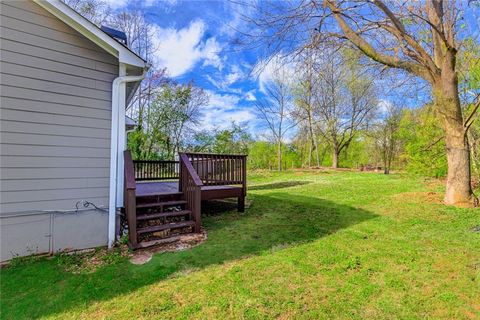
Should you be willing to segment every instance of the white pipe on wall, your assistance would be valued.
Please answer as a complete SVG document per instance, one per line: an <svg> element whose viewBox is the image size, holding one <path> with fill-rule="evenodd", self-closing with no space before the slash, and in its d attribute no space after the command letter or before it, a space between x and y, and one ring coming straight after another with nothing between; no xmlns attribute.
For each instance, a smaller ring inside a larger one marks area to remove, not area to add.
<svg viewBox="0 0 480 320"><path fill-rule="evenodd" d="M119 142L119 136L124 137L125 125L125 120L124 116L125 112L126 83L140 81L144 79L146 71L145 69L141 76L130 76L120 75L119 77L115 78L112 84L112 111L111 134L110 170L109 197L108 237L108 247L111 248L115 242L115 238L117 190L118 177L117 172L117 166L118 160L122 155L118 154L124 150L120 150L119 145L124 143L124 138ZM119 118L123 115L123 120Z"/></svg>
<svg viewBox="0 0 480 320"><path fill-rule="evenodd" d="M124 174L123 170L124 166L123 156L123 152L125 148L123 141L125 137L125 129L121 130L120 128L125 128L125 113L126 106L124 101L126 101L126 82L122 82L119 86L119 97L118 95L119 103L118 125L119 127L118 131L117 144L117 171L116 176L117 180L116 185L117 189L116 194L116 207L118 208L123 206L123 180ZM119 64L119 76L127 76L126 64Z"/></svg>

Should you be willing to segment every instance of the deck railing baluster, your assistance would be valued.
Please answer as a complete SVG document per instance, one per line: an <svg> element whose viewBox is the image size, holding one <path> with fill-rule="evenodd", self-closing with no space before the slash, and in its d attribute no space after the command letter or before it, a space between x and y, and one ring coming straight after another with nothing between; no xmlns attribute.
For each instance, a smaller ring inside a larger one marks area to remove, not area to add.
<svg viewBox="0 0 480 320"><path fill-rule="evenodd" d="M218 185L220 179L220 175L221 173L218 158L215 154L213 157L214 157L216 172L215 181L215 185Z"/></svg>
<svg viewBox="0 0 480 320"><path fill-rule="evenodd" d="M230 176L230 172L229 161L230 157L227 155L224 161L225 165L225 178L228 184L232 183L231 182Z"/></svg>
<svg viewBox="0 0 480 320"><path fill-rule="evenodd" d="M216 185L218 184L219 176L219 164L217 156L214 155L213 158L214 160L215 174L214 184Z"/></svg>
<svg viewBox="0 0 480 320"><path fill-rule="evenodd" d="M222 182L227 182L226 180L226 176L225 159L223 158L224 159L220 159L221 174L221 178Z"/></svg>
<svg viewBox="0 0 480 320"><path fill-rule="evenodd" d="M245 179L246 165L246 156L240 155L201 154L187 153L187 157L204 185L235 185L242 184ZM164 180L178 179L181 173L176 171L176 166L179 165L179 172L181 167L178 161L135 160L133 164L135 175L137 181Z"/></svg>
<svg viewBox="0 0 480 320"><path fill-rule="evenodd" d="M170 180L179 178L179 172L176 172L176 167L180 162L176 161L148 160L133 160L133 167L135 171L135 177L137 181L160 180Z"/></svg>
<svg viewBox="0 0 480 320"><path fill-rule="evenodd" d="M194 169L197 173L204 184L212 186L217 185L243 185L246 178L245 171L246 173L246 156L242 155L227 155L215 154L193 153L186 153Z"/></svg>
<svg viewBox="0 0 480 320"><path fill-rule="evenodd" d="M218 170L218 175L216 183L217 185L221 183L220 182L224 179L222 179L222 162L219 156L215 156L216 158Z"/></svg>
<svg viewBox="0 0 480 320"><path fill-rule="evenodd" d="M232 158L231 157L229 162L230 164L230 174L231 180L235 181L234 172L234 159Z"/></svg>

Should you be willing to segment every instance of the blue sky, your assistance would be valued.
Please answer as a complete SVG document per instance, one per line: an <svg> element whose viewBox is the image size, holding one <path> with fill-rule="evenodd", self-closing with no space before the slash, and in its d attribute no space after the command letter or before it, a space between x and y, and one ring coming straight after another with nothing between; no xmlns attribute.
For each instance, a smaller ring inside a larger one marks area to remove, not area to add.
<svg viewBox="0 0 480 320"><path fill-rule="evenodd" d="M252 76L251 72L257 62L257 55L250 51L241 51L234 49L233 42L236 36L235 28L239 28L242 21L239 16L242 8L234 3L226 1L155 1L131 2L120 0L108 1L113 9L121 9L125 7L137 8L144 12L147 20L155 25L155 43L157 48L156 57L158 67L166 67L170 76L181 82L187 82L192 80L207 91L210 97L209 105L204 108L201 128L225 128L230 126L231 121L246 124L251 132L258 132L258 123L254 110L254 102L259 93L258 88L267 75Z"/></svg>

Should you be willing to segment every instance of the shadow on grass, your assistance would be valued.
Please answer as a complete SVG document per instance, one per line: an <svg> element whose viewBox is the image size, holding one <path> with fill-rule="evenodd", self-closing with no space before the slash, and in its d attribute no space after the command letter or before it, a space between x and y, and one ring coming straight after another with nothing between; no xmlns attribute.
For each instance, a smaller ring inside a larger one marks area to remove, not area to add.
<svg viewBox="0 0 480 320"><path fill-rule="evenodd" d="M118 295L126 294L142 287L165 279L175 273L188 269L201 269L207 266L262 253L280 245L285 245L313 241L348 227L376 217L373 213L360 209L338 204L320 198L286 194L282 192L274 192L267 195L255 195L251 197L252 205L244 215L231 210L221 215L209 214L204 217L203 223L208 232L208 239L204 244L182 252L157 254L148 264L136 266L127 261L123 261L103 267L90 274L72 274L63 270L56 259L44 260L1 270L1 287L2 297L1 301L2 319L36 318L60 313L69 309L86 307L96 302L108 300Z"/></svg>
<svg viewBox="0 0 480 320"><path fill-rule="evenodd" d="M266 190L277 189L288 188L298 186L300 186L312 183L311 181L285 181L283 182L279 182L261 185L252 186L247 189L250 190Z"/></svg>

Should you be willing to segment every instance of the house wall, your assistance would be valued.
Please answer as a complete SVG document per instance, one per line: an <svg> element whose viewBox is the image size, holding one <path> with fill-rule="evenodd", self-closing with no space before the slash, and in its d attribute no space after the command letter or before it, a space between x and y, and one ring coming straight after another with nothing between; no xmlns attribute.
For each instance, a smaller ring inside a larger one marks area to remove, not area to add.
<svg viewBox="0 0 480 320"><path fill-rule="evenodd" d="M0 232L0 260L9 260L12 256L93 247L107 244L108 215L106 211L87 208L75 212L77 202L86 200L101 208L107 208L108 204L111 110L111 82L118 74L118 60L36 4L30 1L0 1Z"/></svg>

